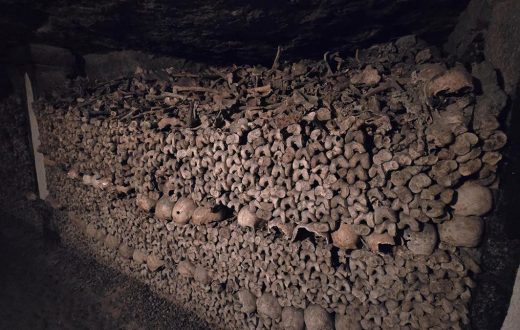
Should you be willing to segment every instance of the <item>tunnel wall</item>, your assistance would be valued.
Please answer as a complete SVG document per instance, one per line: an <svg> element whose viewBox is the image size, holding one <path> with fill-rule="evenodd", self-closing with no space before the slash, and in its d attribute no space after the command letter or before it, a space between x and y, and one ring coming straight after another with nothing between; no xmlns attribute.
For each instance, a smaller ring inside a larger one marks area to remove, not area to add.
<svg viewBox="0 0 520 330"><path fill-rule="evenodd" d="M2 210L8 210L16 212L19 207L23 204L26 198L26 193L37 191L36 186L36 182L30 137L30 131L28 127L27 111L21 97L15 94L11 93L0 99L0 152L2 155L2 166L0 166L0 203Z"/></svg>

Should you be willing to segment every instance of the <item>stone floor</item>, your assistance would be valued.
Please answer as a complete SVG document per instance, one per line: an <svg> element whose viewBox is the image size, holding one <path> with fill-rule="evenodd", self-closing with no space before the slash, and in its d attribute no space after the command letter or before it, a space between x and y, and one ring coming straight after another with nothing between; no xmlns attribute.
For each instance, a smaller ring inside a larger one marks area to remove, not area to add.
<svg viewBox="0 0 520 330"><path fill-rule="evenodd" d="M0 213L0 329L211 329L208 325L190 313L156 296L144 286L110 269L75 251L67 250L56 241L44 239L42 234L26 224Z"/></svg>

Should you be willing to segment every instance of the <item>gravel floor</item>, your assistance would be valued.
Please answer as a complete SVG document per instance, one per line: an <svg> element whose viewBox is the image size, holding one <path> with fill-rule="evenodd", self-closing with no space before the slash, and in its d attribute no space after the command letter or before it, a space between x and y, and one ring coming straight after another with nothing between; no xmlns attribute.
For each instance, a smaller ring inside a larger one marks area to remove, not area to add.
<svg viewBox="0 0 520 330"><path fill-rule="evenodd" d="M212 329L208 325L192 314L155 295L145 286L100 264L77 252L67 250L55 242L50 241L33 228L4 214L0 214L1 223L0 236L0 329Z"/></svg>

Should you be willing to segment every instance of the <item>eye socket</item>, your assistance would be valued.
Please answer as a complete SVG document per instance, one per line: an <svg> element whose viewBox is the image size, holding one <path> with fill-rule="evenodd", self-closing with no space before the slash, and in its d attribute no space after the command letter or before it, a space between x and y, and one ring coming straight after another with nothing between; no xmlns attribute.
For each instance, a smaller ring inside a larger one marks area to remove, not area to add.
<svg viewBox="0 0 520 330"><path fill-rule="evenodd" d="M393 246L389 244L379 244L378 247L379 252L386 254L388 254L392 252L392 250Z"/></svg>

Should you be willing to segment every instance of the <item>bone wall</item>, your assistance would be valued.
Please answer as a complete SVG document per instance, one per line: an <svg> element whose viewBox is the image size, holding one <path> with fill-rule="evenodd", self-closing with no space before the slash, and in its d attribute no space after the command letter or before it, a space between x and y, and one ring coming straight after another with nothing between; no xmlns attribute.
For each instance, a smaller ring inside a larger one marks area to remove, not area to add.
<svg viewBox="0 0 520 330"><path fill-rule="evenodd" d="M476 83L480 76L494 73L485 62L473 65L470 72L460 64L443 62L436 49L409 37L359 51L353 59L326 53L322 62L274 63L272 68L248 67L213 68L199 72L181 72L173 68L156 71L138 70L133 76L106 82L74 81L56 100L40 103L38 112L43 152L47 160L50 186L57 224L69 244L84 244L103 261L147 282L160 293L186 305L217 326L236 329L286 328L329 329L366 328L459 328L468 323L468 306L474 286L473 275L479 272L478 244L483 230L483 216L491 211L498 181L495 173L506 138L497 120L506 97L496 84L492 97Z"/></svg>

